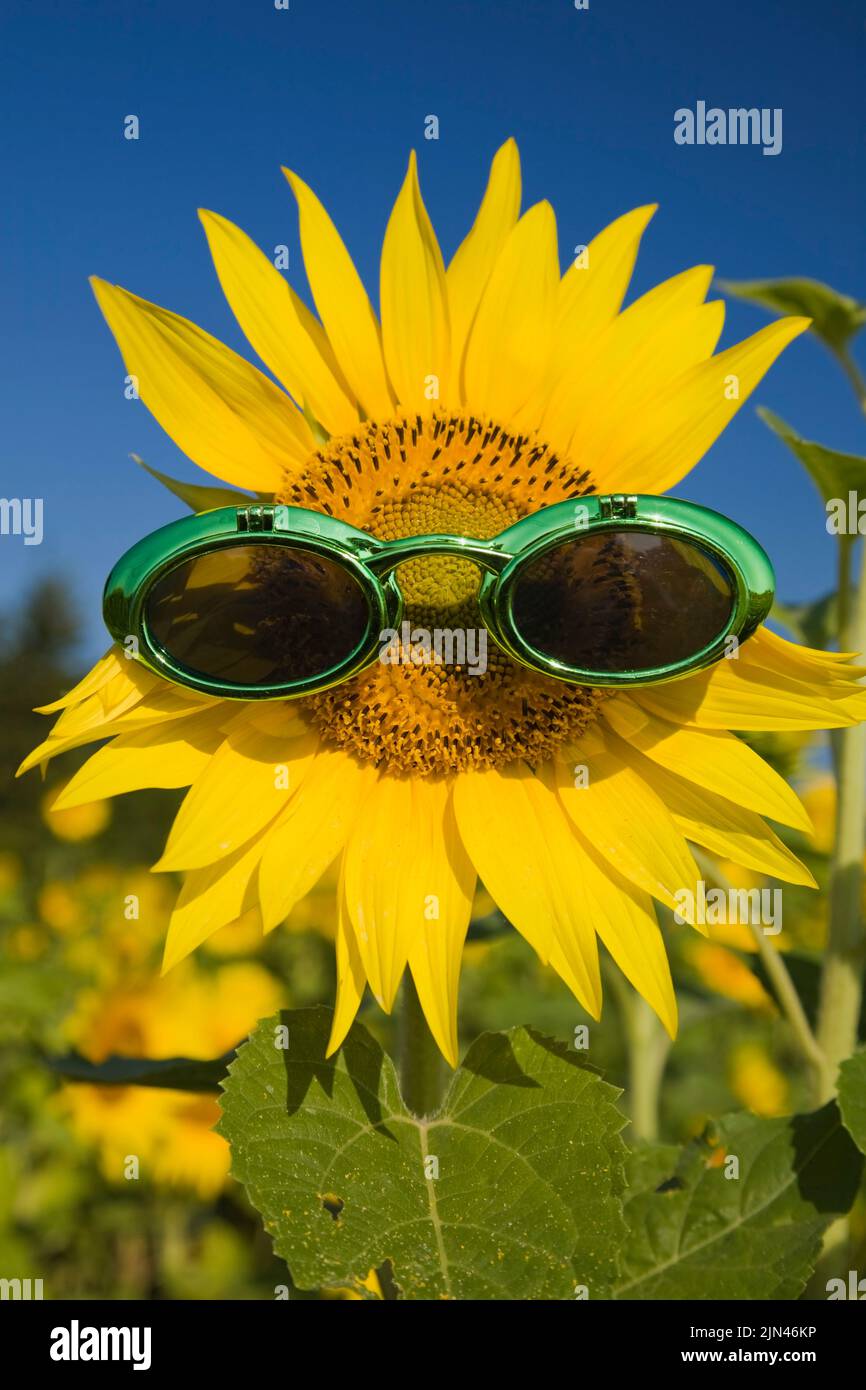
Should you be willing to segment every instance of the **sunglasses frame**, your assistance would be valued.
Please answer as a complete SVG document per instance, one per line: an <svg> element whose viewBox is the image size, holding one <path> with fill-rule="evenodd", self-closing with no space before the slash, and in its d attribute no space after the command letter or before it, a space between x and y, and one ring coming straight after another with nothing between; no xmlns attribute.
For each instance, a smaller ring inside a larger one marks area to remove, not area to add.
<svg viewBox="0 0 866 1390"><path fill-rule="evenodd" d="M481 619L498 646L527 668L570 683L600 687L623 687L664 683L707 668L726 654L731 637L745 641L768 615L773 601L776 576L761 545L738 524L711 509L677 498L620 494L593 495L554 504L518 521L491 539L432 533L384 542L330 515L281 504L218 508L174 521L137 542L114 566L105 584L103 615L111 635L123 645L135 638L134 656L148 669L173 682L217 697L247 700L301 697L326 689L352 677L373 662L381 648L383 628L398 628L404 607L395 570L407 560L430 555L462 556L483 571L478 600ZM711 643L681 662L639 671L601 672L568 666L533 649L520 635L513 616L514 592L524 566L570 537L624 530L662 534L693 543L716 560L730 581L734 595L730 621ZM182 562L216 549L260 543L310 551L343 566L356 580L367 601L370 615L364 638L345 660L316 676L290 682L250 686L225 682L185 668L152 638L147 625L147 601L153 584Z"/></svg>

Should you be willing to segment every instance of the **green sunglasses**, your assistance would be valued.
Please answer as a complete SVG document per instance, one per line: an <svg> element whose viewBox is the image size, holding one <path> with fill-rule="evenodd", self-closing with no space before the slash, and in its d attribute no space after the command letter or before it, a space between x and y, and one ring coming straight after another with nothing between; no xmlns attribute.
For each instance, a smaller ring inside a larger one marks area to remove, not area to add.
<svg viewBox="0 0 866 1390"><path fill-rule="evenodd" d="M481 571L477 602L481 620L496 645L532 671L578 685L617 687L665 682L710 666L750 636L771 610L775 582L772 567L762 547L737 524L713 511L685 501L651 496L595 496L550 505L489 539L433 534L384 541L326 514L284 505L225 507L175 521L136 543L113 568L104 591L104 618L111 635L149 669L178 684L224 698L271 699L308 695L332 687L389 655L404 610L397 568L408 561L435 555L461 556Z"/></svg>

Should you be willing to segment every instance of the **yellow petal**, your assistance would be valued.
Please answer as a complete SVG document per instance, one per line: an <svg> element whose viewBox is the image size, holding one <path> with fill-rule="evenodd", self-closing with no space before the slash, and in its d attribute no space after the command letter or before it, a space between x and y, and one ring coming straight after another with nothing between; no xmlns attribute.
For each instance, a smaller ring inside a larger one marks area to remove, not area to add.
<svg viewBox="0 0 866 1390"><path fill-rule="evenodd" d="M570 455L591 458L593 476L598 488L607 488L607 483L600 460L608 454L608 442L621 428L622 420L642 414L667 385L692 366L709 358L716 348L724 324L725 308L722 300L696 306L675 315L632 349L625 358L613 364L602 340L591 350L592 367L580 378L567 407L561 396L563 424L559 427L564 431L570 414L574 427L565 446ZM586 380L591 377L595 384L594 401L586 396ZM602 361L609 362L604 377L597 374ZM616 336L613 329L604 338Z"/></svg>
<svg viewBox="0 0 866 1390"><path fill-rule="evenodd" d="M428 820L435 827L430 860L442 859L438 873L447 890L447 899L436 904L436 914L425 914L421 929L410 948L408 962L427 1023L441 1051L451 1066L456 1068L458 1060L457 1012L460 969L476 883L476 874L459 837L451 799L445 784L428 782Z"/></svg>
<svg viewBox="0 0 866 1390"><path fill-rule="evenodd" d="M598 726L562 752L555 765L555 786L565 811L578 830L623 877L669 906L675 906L678 890L693 886L701 876L683 837L665 807L645 780L628 764Z"/></svg>
<svg viewBox="0 0 866 1390"><path fill-rule="evenodd" d="M358 411L323 329L279 271L244 232L227 219L207 210L199 211L223 291L251 346L302 408L306 406L330 434L350 433L358 427Z"/></svg>
<svg viewBox="0 0 866 1390"><path fill-rule="evenodd" d="M616 319L608 329L579 352L554 391L542 417L542 434L561 452L591 460L592 475L597 486L608 486L599 462L605 455L609 438L622 428L622 421L642 413L645 401L652 401L670 383L696 362L704 361L715 349L725 319L723 302L688 307L645 330L652 317L649 313L632 319L630 309Z"/></svg>
<svg viewBox="0 0 866 1390"><path fill-rule="evenodd" d="M834 709L842 709L849 724L863 722L866 718L866 689L859 687L855 692L841 701L836 702Z"/></svg>
<svg viewBox="0 0 866 1390"><path fill-rule="evenodd" d="M100 726L131 710L151 696L169 692L176 693L180 701L183 697L179 687L169 687L136 662L126 662L91 694L64 708L52 728L51 737L66 737L77 731Z"/></svg>
<svg viewBox="0 0 866 1390"><path fill-rule="evenodd" d="M607 723L630 746L669 770L760 814L808 833L812 828L808 813L793 790L753 749L728 731L706 731L677 726L657 718L624 696L605 701L601 712Z"/></svg>
<svg viewBox="0 0 866 1390"><path fill-rule="evenodd" d="M172 688L179 698L190 699L201 699L195 692L187 691L182 687L168 687L164 680L131 658L124 657L108 680L100 682L95 694L97 703L106 717L130 708L130 697L141 700L152 693ZM58 720L55 728L59 729L76 717L74 711L68 709Z"/></svg>
<svg viewBox="0 0 866 1390"><path fill-rule="evenodd" d="M484 289L467 345L464 366L465 396L475 413L484 413L506 424L530 396L545 371L550 351L559 276L555 218L549 203L541 202L528 210L509 234Z"/></svg>
<svg viewBox="0 0 866 1390"><path fill-rule="evenodd" d="M585 255L575 257L562 279L558 290L552 353L549 366L549 384L555 385L564 371L568 369L578 351L612 321L618 313L630 281L643 232L657 209L657 203L636 208L615 220L590 242Z"/></svg>
<svg viewBox="0 0 866 1390"><path fill-rule="evenodd" d="M169 924L162 967L163 974L187 956L214 933L257 907L255 875L264 843L262 836L228 858L194 871L187 875Z"/></svg>
<svg viewBox="0 0 866 1390"><path fill-rule="evenodd" d="M618 875L576 831L586 895L592 906L592 922L603 943L616 963L635 988L655 1011L670 1036L674 1037L677 1030L677 1005L667 955L650 896Z"/></svg>
<svg viewBox="0 0 866 1390"><path fill-rule="evenodd" d="M18 769L17 775L21 775L35 766L61 753L116 733L144 730L153 725L182 718L209 704L213 706L216 702L191 700L187 692L162 682L150 693L140 695L133 690L106 711L100 692L86 699L79 705L65 711L47 739L29 754Z"/></svg>
<svg viewBox="0 0 866 1390"><path fill-rule="evenodd" d="M364 994L366 979L363 964L345 906L343 875L342 871L338 888L338 907L336 945L337 992L331 1031L325 1055L329 1058L342 1044L354 1020Z"/></svg>
<svg viewBox="0 0 866 1390"><path fill-rule="evenodd" d="M127 662L117 647L112 647L79 682L64 695L52 702L35 708L35 712L47 715L79 703L99 691L115 677L122 674Z"/></svg>
<svg viewBox="0 0 866 1390"><path fill-rule="evenodd" d="M762 626L740 650L739 658L747 666L753 666L795 680L817 683L820 689L828 682L841 683L849 689L860 681L864 673L864 667L850 664L850 654L811 648L785 640L766 626Z"/></svg>
<svg viewBox="0 0 866 1390"><path fill-rule="evenodd" d="M227 482L258 491L274 492L282 485L285 470L303 464L316 443L300 411L261 372L192 323L96 277L91 282L99 305L116 339L129 373L137 378L138 394L176 444L198 465Z"/></svg>
<svg viewBox="0 0 866 1390"><path fill-rule="evenodd" d="M851 664L850 655L804 647L787 641L763 626L739 650L739 661L744 678L759 681L798 696L821 701L830 718L822 727L837 727L863 721L866 717L866 687L863 683L864 667Z"/></svg>
<svg viewBox="0 0 866 1390"><path fill-rule="evenodd" d="M342 849L359 810L363 812L365 799L375 778L372 766L360 764L340 751L319 751L305 776L301 795L292 798L268 835L259 872L259 891L265 932L270 931L285 919L296 903L308 893Z"/></svg>
<svg viewBox="0 0 866 1390"><path fill-rule="evenodd" d="M451 384L443 389L443 400L458 400L460 377L466 341L483 291L508 235L518 219L521 196L521 176L518 150L514 139L509 139L498 150L492 162L487 188L470 232L458 248L447 270L447 284L451 329Z"/></svg>
<svg viewBox="0 0 866 1390"><path fill-rule="evenodd" d="M750 643L743 643L736 659L723 659L709 670L662 685L641 687L632 697L641 707L662 718L678 724L690 724L701 728L750 731L827 729L851 725L864 717L864 692L856 687L832 684L825 680L810 683L783 676L743 659Z"/></svg>
<svg viewBox="0 0 866 1390"><path fill-rule="evenodd" d="M759 816L704 788L697 787L638 754L632 754L634 760L667 807L686 838L720 856L788 882L814 887L815 879Z"/></svg>
<svg viewBox="0 0 866 1390"><path fill-rule="evenodd" d="M427 415L439 400L449 369L450 335L444 264L435 233L423 202L418 182L416 158L413 150L408 171L387 226L382 252L380 294L383 349L387 370L399 404L406 410Z"/></svg>
<svg viewBox="0 0 866 1390"><path fill-rule="evenodd" d="M301 241L307 275L317 309L342 372L352 391L369 417L387 417L392 413L393 401L384 366L379 325L363 284L331 219L311 189L293 172L283 169L298 203Z"/></svg>
<svg viewBox="0 0 866 1390"><path fill-rule="evenodd" d="M689 310L694 310L702 305L712 282L714 268L704 263L689 268L657 284L640 296L616 317L611 325L611 329L622 327L630 341L637 344L662 329L674 318Z"/></svg>
<svg viewBox="0 0 866 1390"><path fill-rule="evenodd" d="M234 853L260 832L282 811L300 787L317 749L319 736L295 716L286 711L284 734L276 736L263 732L252 723L235 729L223 742L184 799L171 830L163 856L153 868L157 871L198 869Z"/></svg>
<svg viewBox="0 0 866 1390"><path fill-rule="evenodd" d="M596 942L591 912L588 908L574 836L566 816L552 789L544 784L522 763L460 775L454 787L454 807L461 838L486 887L506 917L527 939L544 962L548 962L560 973L585 1009L597 1019L601 1005L601 989Z"/></svg>
<svg viewBox="0 0 866 1390"><path fill-rule="evenodd" d="M787 316L768 326L741 343L693 367L671 382L638 416L625 420L621 430L612 437L597 466L607 489L659 494L674 486L706 453L785 347L809 326L810 319Z"/></svg>
<svg viewBox="0 0 866 1390"><path fill-rule="evenodd" d="M54 809L66 809L100 799L145 788L176 788L188 786L204 771L223 738L217 726L223 711L217 710L194 715L185 719L119 736L93 754L72 778L54 804Z"/></svg>
<svg viewBox="0 0 866 1390"><path fill-rule="evenodd" d="M406 962L424 933L429 914L439 913L439 927L449 932L455 929L452 919L469 921L473 886L466 890L464 865L448 858L443 820L444 804L443 784L436 781L397 777L385 774L369 789L364 810L351 831L345 854L345 902L370 988L385 1011L390 1011ZM430 1026L438 1021L434 1013Z"/></svg>

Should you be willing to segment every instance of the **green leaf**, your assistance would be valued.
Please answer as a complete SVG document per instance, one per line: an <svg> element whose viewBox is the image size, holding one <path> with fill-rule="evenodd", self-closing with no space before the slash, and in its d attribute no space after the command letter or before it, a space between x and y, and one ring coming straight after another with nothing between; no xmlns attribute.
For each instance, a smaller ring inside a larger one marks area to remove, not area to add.
<svg viewBox="0 0 866 1390"><path fill-rule="evenodd" d="M788 446L804 466L816 485L825 503L831 500L841 498L847 505L848 491L861 492L866 496L866 458L833 450L814 442L804 440L788 425L772 412L760 406L757 412L762 419Z"/></svg>
<svg viewBox="0 0 866 1390"><path fill-rule="evenodd" d="M234 1049L220 1058L205 1061L183 1058L152 1060L112 1056L97 1065L76 1054L49 1058L50 1068L65 1079L101 1085L134 1085L199 1092L212 1092L218 1090L236 1053Z"/></svg>
<svg viewBox="0 0 866 1390"><path fill-rule="evenodd" d="M603 1296L614 1276L616 1250L625 1233L620 1204L625 1148L618 1134L625 1121L613 1103L619 1093L563 1045L525 1029L481 1036L471 1047L436 1116L421 1122L403 1105L393 1064L365 1029L356 1023L335 1058L324 1060L332 1012L319 1008L284 1013L260 1024L229 1069L218 1130L232 1143L232 1174L242 1183L298 1287L357 1286L373 1268L387 1268L402 1297L409 1299L573 1299L577 1285L586 1285L591 1297ZM280 1026L288 1027L288 1048L278 1047Z"/></svg>
<svg viewBox="0 0 866 1390"><path fill-rule="evenodd" d="M866 1048L859 1051L842 1063L839 1076L839 1104L844 1124L860 1150L866 1154Z"/></svg>
<svg viewBox="0 0 866 1390"><path fill-rule="evenodd" d="M148 465L138 456L133 454L133 460L194 512L199 513L218 507L247 505L260 499L256 496L231 489L200 485L174 479Z"/></svg>
<svg viewBox="0 0 866 1390"><path fill-rule="evenodd" d="M857 1192L864 1161L843 1126L837 1105L833 1102L814 1113L773 1120L740 1113L722 1120L713 1132L683 1148L653 1147L635 1151L628 1170L629 1194L624 1213L631 1230L621 1253L622 1274L614 1295L620 1299L693 1299L698 1289L703 1299L796 1299L806 1284L820 1250L822 1233L833 1219L849 1210ZM739 1176L727 1177L727 1156L737 1157Z"/></svg>
<svg viewBox="0 0 866 1390"><path fill-rule="evenodd" d="M866 323L866 306L850 296L839 293L823 283L807 278L792 278L776 280L743 282L718 281L719 286L724 292L741 299L757 303L781 315L804 315L813 319L812 331L834 351L840 351L847 343Z"/></svg>

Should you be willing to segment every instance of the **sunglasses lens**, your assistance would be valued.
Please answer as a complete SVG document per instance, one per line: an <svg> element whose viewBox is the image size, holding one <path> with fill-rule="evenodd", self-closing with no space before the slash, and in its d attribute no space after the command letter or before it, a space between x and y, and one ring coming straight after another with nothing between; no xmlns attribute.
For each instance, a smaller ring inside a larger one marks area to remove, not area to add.
<svg viewBox="0 0 866 1390"><path fill-rule="evenodd" d="M513 621L523 640L536 651L575 669L604 673L641 672L673 665L699 653L724 631L731 617L735 595L731 578L708 552L693 543L657 533L630 529L577 536L528 562L514 586Z"/></svg>
<svg viewBox="0 0 866 1390"><path fill-rule="evenodd" d="M252 545L235 545L203 553L176 566L153 585L147 598L146 621L150 637L179 665L194 674L232 684L251 686L289 683L320 675L348 659L363 641L369 626L369 611L365 595L354 577L342 566L309 551L263 543Z"/></svg>

